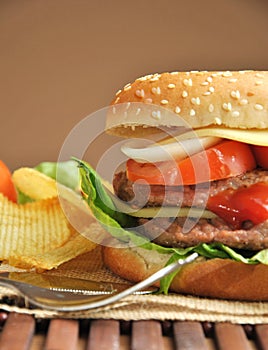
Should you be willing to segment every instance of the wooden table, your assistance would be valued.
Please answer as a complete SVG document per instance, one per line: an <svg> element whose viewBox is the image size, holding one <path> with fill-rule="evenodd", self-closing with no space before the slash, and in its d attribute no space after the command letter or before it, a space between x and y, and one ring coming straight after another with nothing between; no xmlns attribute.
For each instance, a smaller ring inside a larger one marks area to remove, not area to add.
<svg viewBox="0 0 268 350"><path fill-rule="evenodd" d="M137 350L141 349L152 350L190 350L194 349L203 350L207 349L232 350L244 350L253 349L268 350L268 325L241 325L226 323L219 323L176 321L166 321L162 322L153 320L145 321L140 321L90 320L49 319L36 320L30 315L0 312L0 322L1 326L0 339L0 350L35 350L39 349L52 350L73 350L77 349L92 350L102 350L107 349L111 350L128 349Z"/></svg>

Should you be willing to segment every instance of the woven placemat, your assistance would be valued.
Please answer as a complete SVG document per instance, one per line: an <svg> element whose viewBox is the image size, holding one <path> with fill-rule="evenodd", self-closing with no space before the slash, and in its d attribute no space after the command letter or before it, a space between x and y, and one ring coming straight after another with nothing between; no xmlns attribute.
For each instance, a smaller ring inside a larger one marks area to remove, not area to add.
<svg viewBox="0 0 268 350"><path fill-rule="evenodd" d="M116 303L102 308L80 312L57 312L40 309L34 309L12 305L12 299L16 300L17 297L14 291L8 288L0 287L0 309L10 312L19 312L33 315L38 318L67 318L86 319L84 318L98 319L139 320L153 319L162 320L188 320L197 321L228 322L244 324L253 324L268 323L268 302L243 302L219 300L174 294L166 295L134 295L127 297ZM104 267L101 257L100 247L99 247L90 252L80 256L62 265L57 269L40 274L40 280L44 275L74 277L97 281L129 284L130 283L116 276ZM2 270L17 271L8 266L1 265Z"/></svg>

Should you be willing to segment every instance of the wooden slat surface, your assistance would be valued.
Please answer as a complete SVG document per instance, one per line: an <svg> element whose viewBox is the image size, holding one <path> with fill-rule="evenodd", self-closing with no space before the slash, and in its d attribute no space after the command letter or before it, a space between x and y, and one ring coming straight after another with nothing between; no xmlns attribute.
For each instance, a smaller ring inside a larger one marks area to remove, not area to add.
<svg viewBox="0 0 268 350"><path fill-rule="evenodd" d="M120 326L119 321L111 320L93 320L91 324L89 335L87 350L107 350L105 349L114 350L120 350Z"/></svg>
<svg viewBox="0 0 268 350"><path fill-rule="evenodd" d="M162 322L154 320L142 321L93 320L70 320L66 319L36 320L30 315L12 313L8 314L0 310L0 350L59 350L63 349L70 350L137 350L143 349L150 350L233 350L268 350L268 325L239 325L227 323L220 323L180 321L166 321Z"/></svg>
<svg viewBox="0 0 268 350"><path fill-rule="evenodd" d="M176 350L193 350L191 349L207 350L209 349L206 340L201 324L198 322L174 322L174 337Z"/></svg>
<svg viewBox="0 0 268 350"><path fill-rule="evenodd" d="M240 350L249 350L251 349L244 330L242 326L241 325L226 323L219 323L215 325L215 335L219 350L225 350L229 349Z"/></svg>
<svg viewBox="0 0 268 350"><path fill-rule="evenodd" d="M162 332L161 327L161 323L157 321L149 321L137 321L133 322L132 328L131 347L132 350L141 350L145 349L148 350L164 350L163 343Z"/></svg>
<svg viewBox="0 0 268 350"><path fill-rule="evenodd" d="M45 350L76 350L78 341L79 329L79 322L75 320L65 320L53 319L50 323L46 339Z"/></svg>
<svg viewBox="0 0 268 350"><path fill-rule="evenodd" d="M35 328L35 322L33 317L28 315L21 314L11 313L7 319L2 332L0 336L0 350L25 350L29 348Z"/></svg>
<svg viewBox="0 0 268 350"><path fill-rule="evenodd" d="M256 336L257 342L261 350L268 350L268 325L264 324L265 325L258 325L255 327L256 331Z"/></svg>

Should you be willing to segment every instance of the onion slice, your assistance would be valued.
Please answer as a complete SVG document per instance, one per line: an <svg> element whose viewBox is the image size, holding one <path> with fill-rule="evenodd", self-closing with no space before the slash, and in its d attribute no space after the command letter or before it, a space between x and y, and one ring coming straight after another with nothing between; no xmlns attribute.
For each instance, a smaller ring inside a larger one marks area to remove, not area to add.
<svg viewBox="0 0 268 350"><path fill-rule="evenodd" d="M145 163L149 162L151 163L163 161L172 160L180 161L196 153L203 151L203 150L213 146L221 141L222 139L217 137L209 136L208 137L196 138L188 139L180 141L178 140L174 142L162 144L158 143L145 147L143 146L145 145L136 141L138 140L126 142L121 148L121 150L126 156L135 160L138 162Z"/></svg>

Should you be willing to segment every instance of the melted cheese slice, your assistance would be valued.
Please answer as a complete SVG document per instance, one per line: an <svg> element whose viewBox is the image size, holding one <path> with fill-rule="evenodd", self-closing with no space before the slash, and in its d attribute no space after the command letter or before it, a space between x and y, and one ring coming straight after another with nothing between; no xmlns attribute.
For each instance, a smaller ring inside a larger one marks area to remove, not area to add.
<svg viewBox="0 0 268 350"><path fill-rule="evenodd" d="M197 208L193 207L192 208L186 207L181 208L175 207L147 207L139 210L135 212L130 213L129 215L136 217L150 218L161 217L183 217L202 218L211 219L216 217L216 214L212 213L211 211Z"/></svg>
<svg viewBox="0 0 268 350"><path fill-rule="evenodd" d="M268 146L268 129L234 129L230 128L212 127L207 128L197 129L180 135L175 139L179 140L183 140L190 139L196 137L200 137L213 136L221 138L229 139L255 145Z"/></svg>

